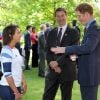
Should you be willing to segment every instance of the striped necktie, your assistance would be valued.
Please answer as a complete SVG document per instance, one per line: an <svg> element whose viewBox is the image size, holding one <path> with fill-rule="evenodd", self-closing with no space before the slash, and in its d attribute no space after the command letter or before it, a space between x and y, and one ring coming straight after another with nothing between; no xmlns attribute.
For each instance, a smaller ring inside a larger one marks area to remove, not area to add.
<svg viewBox="0 0 100 100"><path fill-rule="evenodd" d="M57 36L57 46L60 46L61 39L62 33L62 29L61 27Z"/></svg>

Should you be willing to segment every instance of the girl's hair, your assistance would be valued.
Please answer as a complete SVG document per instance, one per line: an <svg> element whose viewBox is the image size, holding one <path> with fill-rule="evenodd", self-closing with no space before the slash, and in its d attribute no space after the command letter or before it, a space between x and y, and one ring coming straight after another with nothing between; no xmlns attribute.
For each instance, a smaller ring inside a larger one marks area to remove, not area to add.
<svg viewBox="0 0 100 100"><path fill-rule="evenodd" d="M13 35L14 35L17 28L19 28L19 26L17 25L11 24L7 26L6 26L3 31L3 45L8 45L11 41L13 39Z"/></svg>

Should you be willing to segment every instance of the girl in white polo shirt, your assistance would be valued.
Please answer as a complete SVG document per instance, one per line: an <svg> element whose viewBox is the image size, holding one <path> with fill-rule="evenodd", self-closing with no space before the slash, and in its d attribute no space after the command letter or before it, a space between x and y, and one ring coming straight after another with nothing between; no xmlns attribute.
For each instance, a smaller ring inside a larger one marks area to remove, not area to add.
<svg viewBox="0 0 100 100"><path fill-rule="evenodd" d="M3 45L4 45L1 52L1 69L3 73L3 75L0 81L0 96L2 100L22 100L21 89L21 85L23 88L23 95L26 92L27 86L25 81L23 77L22 70L22 58L19 52L15 47L16 43L20 41L21 35L21 33L19 27L16 25L8 25L8 26L4 28L3 33Z"/></svg>

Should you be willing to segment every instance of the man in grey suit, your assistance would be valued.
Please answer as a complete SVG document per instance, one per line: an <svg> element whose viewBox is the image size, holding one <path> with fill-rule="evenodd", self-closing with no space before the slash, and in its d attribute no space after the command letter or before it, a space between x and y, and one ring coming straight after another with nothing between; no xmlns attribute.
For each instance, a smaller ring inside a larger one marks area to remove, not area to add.
<svg viewBox="0 0 100 100"><path fill-rule="evenodd" d="M41 31L39 34L38 43L38 47L39 61L39 71L38 75L41 77L44 77L45 75L45 70L46 66L45 61L45 38L44 33L46 29L46 25L44 24L43 23L40 27Z"/></svg>
<svg viewBox="0 0 100 100"><path fill-rule="evenodd" d="M78 57L78 79L80 86L81 93L82 97L82 100L97 100L97 97L98 87L100 83L100 27L98 26L96 21L93 16L93 9L90 4L85 3L81 3L83 4L78 5L75 11L76 11L77 16L79 21L84 25L85 25L84 35L82 43L79 47L79 45L72 45L74 46L61 47L53 48L50 50L56 54L61 53L59 54L64 53L65 53L66 56L74 54L78 55L79 59ZM74 57L75 59L75 56Z"/></svg>

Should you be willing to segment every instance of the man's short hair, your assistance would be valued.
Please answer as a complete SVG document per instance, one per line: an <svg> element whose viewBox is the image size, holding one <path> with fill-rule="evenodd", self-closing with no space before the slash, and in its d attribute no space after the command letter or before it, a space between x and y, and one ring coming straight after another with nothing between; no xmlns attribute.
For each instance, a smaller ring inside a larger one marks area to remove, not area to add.
<svg viewBox="0 0 100 100"><path fill-rule="evenodd" d="M46 23L46 27L50 27L50 24L48 23Z"/></svg>
<svg viewBox="0 0 100 100"><path fill-rule="evenodd" d="M31 25L27 25L26 28L26 30L29 30L32 26Z"/></svg>
<svg viewBox="0 0 100 100"><path fill-rule="evenodd" d="M67 15L67 10L66 12L65 8L62 8L60 7L56 9L54 15L55 17L56 15L56 13L62 11Z"/></svg>
<svg viewBox="0 0 100 100"><path fill-rule="evenodd" d="M75 11L80 11L78 12L85 14L83 13L87 12L92 15L93 15L93 7L87 3L81 3L83 4L79 4L76 8Z"/></svg>
<svg viewBox="0 0 100 100"><path fill-rule="evenodd" d="M41 24L40 27L41 30L45 29L43 28L47 26L45 24Z"/></svg>

